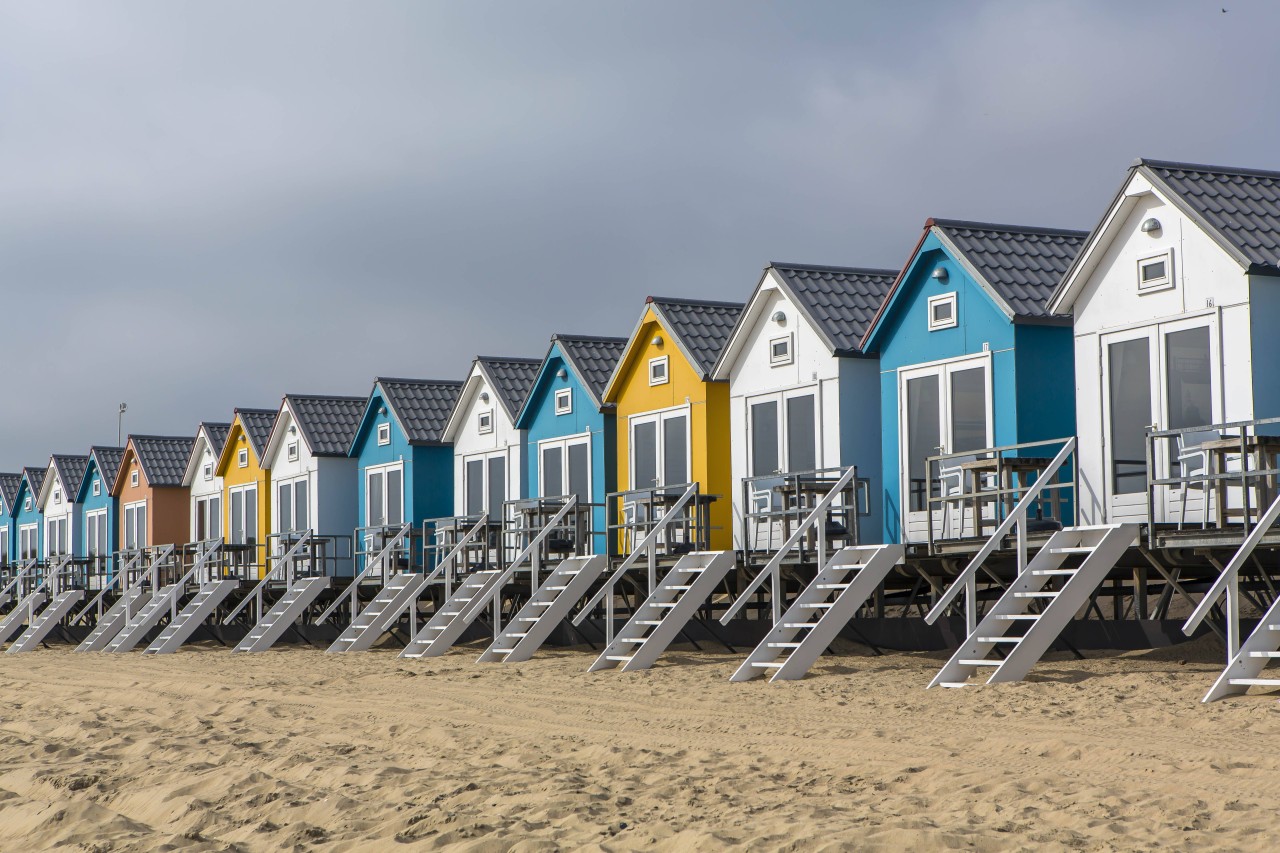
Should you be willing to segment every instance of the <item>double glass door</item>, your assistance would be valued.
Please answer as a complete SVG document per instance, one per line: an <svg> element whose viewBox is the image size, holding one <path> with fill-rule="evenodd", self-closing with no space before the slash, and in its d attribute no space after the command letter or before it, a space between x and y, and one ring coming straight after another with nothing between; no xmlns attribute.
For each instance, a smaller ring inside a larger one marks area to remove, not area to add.
<svg viewBox="0 0 1280 853"><path fill-rule="evenodd" d="M631 475L631 489L644 490L686 484L691 481L689 449L689 418L687 409L680 409L634 417L630 421Z"/></svg>
<svg viewBox="0 0 1280 853"><path fill-rule="evenodd" d="M1209 425L1222 419L1215 403L1219 396L1215 379L1218 356L1215 327L1212 317L1160 324L1105 336L1102 341L1102 391L1105 425L1105 481L1109 522L1146 520L1149 478L1147 430L1189 428ZM1150 460L1160 478L1176 474L1183 466L1178 457L1200 437L1193 435L1182 439L1174 438L1152 446ZM1186 517L1199 518L1205 494L1199 491L1187 496L1181 491L1156 490L1156 514L1162 518L1169 510L1165 502L1189 500ZM1202 459L1192 461L1193 466L1203 465Z"/></svg>
<svg viewBox="0 0 1280 853"><path fill-rule="evenodd" d="M582 435L571 438L544 441L539 444L539 460L540 496L545 497L557 497L575 495L582 504L592 500L590 488L590 435Z"/></svg>
<svg viewBox="0 0 1280 853"><path fill-rule="evenodd" d="M944 513L939 505L930 503L930 498L959 493L963 473L956 469L963 460L959 459L945 465L928 461L931 456L973 453L974 459L993 444L991 368L989 356L982 356L900 371L900 415L901 491L907 541L926 541L929 534L929 511L933 512L934 535L945 534ZM961 526L964 522L957 504L950 512Z"/></svg>

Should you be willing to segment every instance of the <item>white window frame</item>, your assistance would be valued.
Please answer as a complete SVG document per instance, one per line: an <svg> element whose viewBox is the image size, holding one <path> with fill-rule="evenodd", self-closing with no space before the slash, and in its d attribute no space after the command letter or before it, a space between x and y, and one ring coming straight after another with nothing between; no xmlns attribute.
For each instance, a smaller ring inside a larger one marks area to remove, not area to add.
<svg viewBox="0 0 1280 853"><path fill-rule="evenodd" d="M673 417L684 416L686 426L686 467L684 483L691 483L693 458L691 408L688 404L675 407L633 415L628 418L628 482L632 490L659 488L682 484L665 482L665 435L662 427L664 421ZM635 426L647 422L657 423L655 438L657 450L657 475L661 482L651 485L638 485L635 481L635 449L634 432Z"/></svg>
<svg viewBox="0 0 1280 853"><path fill-rule="evenodd" d="M287 461L293 462L298 460L298 441L293 441L286 444L286 457Z"/></svg>
<svg viewBox="0 0 1280 853"><path fill-rule="evenodd" d="M32 509L32 499L30 496L26 496L24 503L24 511L29 513Z"/></svg>
<svg viewBox="0 0 1280 853"><path fill-rule="evenodd" d="M650 386L656 386L668 384L670 380L669 371L669 357L665 355L658 357L649 359L648 364L648 377ZM655 379L655 368L661 367L661 376Z"/></svg>
<svg viewBox="0 0 1280 853"><path fill-rule="evenodd" d="M1139 293L1144 294L1169 290L1174 288L1173 265L1172 249L1157 254L1138 259L1136 263L1137 287ZM1164 276L1144 282L1143 275L1144 268L1155 263L1164 263Z"/></svg>
<svg viewBox="0 0 1280 853"><path fill-rule="evenodd" d="M307 499L307 506L306 513L309 529L315 529L315 523L314 515L312 511L312 498L313 490L309 475L297 477L273 482L273 513L276 517L276 531L281 532L298 531L297 522L297 508L298 504L297 485L301 483L306 485ZM292 518L287 519L280 517L279 492L281 487L288 487L290 491L290 506Z"/></svg>
<svg viewBox="0 0 1280 853"><path fill-rule="evenodd" d="M134 530L135 548L141 548L146 547L146 541L137 541L136 511L139 506L145 509L147 518L146 522L149 527L151 523L149 508L147 499L128 503L120 507L122 529L120 543L122 548L126 548L130 537L128 529L130 516L134 521ZM145 534L141 539L145 540Z"/></svg>
<svg viewBox="0 0 1280 853"><path fill-rule="evenodd" d="M60 556L70 552L72 545L71 541L70 518L65 515L49 516L45 520L45 549L47 557ZM55 550L54 544L55 532L57 533L58 544L59 550ZM60 550L64 539L66 543L67 551Z"/></svg>
<svg viewBox="0 0 1280 853"><path fill-rule="evenodd" d="M390 444L390 424L386 422L377 424L376 441L378 446L385 446Z"/></svg>
<svg viewBox="0 0 1280 853"><path fill-rule="evenodd" d="M569 469L568 450L570 446L585 445L587 449L588 493L582 500L587 503L593 502L593 460L591 434L586 432L574 435L542 440L537 443L538 485L538 494L543 497L557 497L561 495L547 495L545 487L545 478L543 462L543 450L548 447L558 447L562 450L561 461L561 481L567 491L569 480Z"/></svg>
<svg viewBox="0 0 1280 853"><path fill-rule="evenodd" d="M788 365L794 363L794 335L789 333L782 336L771 338L768 343L769 351L769 364L774 367ZM779 356L775 351L775 347L780 344L785 344L785 352Z"/></svg>
<svg viewBox="0 0 1280 853"><path fill-rule="evenodd" d="M62 502L62 493L60 487L54 487L52 491L52 501L54 506L60 506Z"/></svg>
<svg viewBox="0 0 1280 853"><path fill-rule="evenodd" d="M38 558L39 556L39 523L29 523L31 524L20 525L18 529L18 551L17 555L20 560L30 559L32 554ZM34 533L34 543L30 543L33 550L29 551L24 548L23 538L25 533L29 540Z"/></svg>
<svg viewBox="0 0 1280 853"><path fill-rule="evenodd" d="M248 448L239 448L237 455L237 463L239 468L248 468Z"/></svg>
<svg viewBox="0 0 1280 853"><path fill-rule="evenodd" d="M222 491L218 491L192 497L193 514L191 531L193 536L197 535L202 515L208 510L212 501L218 500L218 510L216 514L210 512L207 519L211 523L206 525L206 532L213 534L212 522L216 522L216 535L212 538L221 538L224 533L224 513L228 511L224 503L224 495Z"/></svg>
<svg viewBox="0 0 1280 853"><path fill-rule="evenodd" d="M954 291L927 298L927 325L929 332L956 327L958 323L957 295ZM934 312L935 306L949 303L951 310L951 316L945 320L936 320Z"/></svg>
<svg viewBox="0 0 1280 853"><path fill-rule="evenodd" d="M820 384L816 383L780 391L744 398L745 407L744 422L748 431L748 438L746 446L746 463L752 477L767 476L775 472L760 472L754 470L751 429L752 421L752 406L769 402L776 402L776 433L779 444L777 454L782 473L800 473L791 470L789 431L787 424L786 404L789 399L810 396L814 398L815 444L815 469L824 470L823 423L823 404Z"/></svg>
<svg viewBox="0 0 1280 853"><path fill-rule="evenodd" d="M203 468L203 479L206 481L212 481L214 478L214 467L212 462L205 462Z"/></svg>
<svg viewBox="0 0 1280 853"><path fill-rule="evenodd" d="M247 532L251 519L255 530L254 543L261 542L266 540L266 531L261 530L257 522L258 516L261 511L262 494L259 490L257 482L229 488L223 497L224 506L220 510L226 514L223 536L227 541L231 541L231 532L235 529L236 521L231 515L234 504L231 497L238 493L242 496L251 492L255 493L255 510L252 517L244 512L248 501L241 497L242 527ZM246 543L232 543L236 544L248 544Z"/></svg>
<svg viewBox="0 0 1280 853"><path fill-rule="evenodd" d="M571 414L573 410L572 397L572 389L568 388L555 390L554 403L554 411L557 416L562 415Z"/></svg>
<svg viewBox="0 0 1280 853"><path fill-rule="evenodd" d="M92 483L91 491L93 496L96 497L101 495L101 482L100 478L95 478Z"/></svg>
<svg viewBox="0 0 1280 853"><path fill-rule="evenodd" d="M369 483L371 475L382 474L382 490L383 514L386 515L388 493L387 488L387 473L397 470L401 472L401 525L407 520L406 506L407 483L404 474L404 464L401 460L393 463L366 467L363 472L364 482L364 498L363 517L367 526L374 526L370 517L370 494Z"/></svg>
<svg viewBox="0 0 1280 853"><path fill-rule="evenodd" d="M461 476L462 486L460 498L460 505L457 510L460 513L467 513L467 462L482 461L481 490L481 514L488 511L490 501L489 460L501 458L504 462L504 503L516 499L512 489L513 467L513 460L507 448L480 452L461 457Z"/></svg>
<svg viewBox="0 0 1280 853"><path fill-rule="evenodd" d="M135 468L130 471L130 487L135 488L139 486L139 470Z"/></svg>
<svg viewBox="0 0 1280 853"><path fill-rule="evenodd" d="M84 555L88 558L94 557L91 540L91 535L97 533L99 519L105 519L108 514L107 508L87 511L84 517ZM108 528L106 541L98 543L100 550L99 556L110 556L111 550L109 546L110 538L110 531Z"/></svg>
<svg viewBox="0 0 1280 853"><path fill-rule="evenodd" d="M477 413L477 430L478 434L490 434L494 432L493 419L493 409L488 409Z"/></svg>
<svg viewBox="0 0 1280 853"><path fill-rule="evenodd" d="M11 556L9 553L9 526L0 526L0 566L7 565L11 562ZM0 504L0 512L3 512L3 506Z"/></svg>

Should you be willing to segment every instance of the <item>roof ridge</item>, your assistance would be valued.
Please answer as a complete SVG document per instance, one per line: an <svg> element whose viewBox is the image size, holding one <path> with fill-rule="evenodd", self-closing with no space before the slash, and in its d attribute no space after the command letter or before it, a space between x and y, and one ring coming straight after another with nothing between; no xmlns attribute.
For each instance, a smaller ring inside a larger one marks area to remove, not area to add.
<svg viewBox="0 0 1280 853"><path fill-rule="evenodd" d="M238 407L233 410L238 414L242 413L255 414L275 414L279 409L257 408L246 408Z"/></svg>
<svg viewBox="0 0 1280 853"><path fill-rule="evenodd" d="M1035 226L1029 226L931 217L926 220L925 229L933 226L946 227L956 227L1015 233L1039 234L1053 236L1075 236L1086 237L1091 232L1074 229L1069 229Z"/></svg>
<svg viewBox="0 0 1280 853"><path fill-rule="evenodd" d="M367 396L327 395L293 394L284 394L284 399L304 400L323 400L366 403Z"/></svg>
<svg viewBox="0 0 1280 853"><path fill-rule="evenodd" d="M97 451L119 451L123 452L126 448L117 446L99 445L91 445L89 449L90 451L90 455Z"/></svg>
<svg viewBox="0 0 1280 853"><path fill-rule="evenodd" d="M562 340L575 341L608 342L621 342L625 344L629 339L628 337L581 335L562 333L554 333L551 338L552 341Z"/></svg>
<svg viewBox="0 0 1280 853"><path fill-rule="evenodd" d="M544 360L539 358L501 356L492 356L476 355L475 361L486 362L530 363L539 364Z"/></svg>
<svg viewBox="0 0 1280 853"><path fill-rule="evenodd" d="M734 308L743 308L746 303L740 302L713 300L704 300L676 297L651 296L651 295L646 297L646 303L651 303L660 302L693 306L727 307Z"/></svg>
<svg viewBox="0 0 1280 853"><path fill-rule="evenodd" d="M170 440L187 441L192 440L190 436L171 435L135 434L131 434L126 437L130 440Z"/></svg>
<svg viewBox="0 0 1280 853"><path fill-rule="evenodd" d="M396 377L375 377L375 383L395 382L400 383L423 384L452 385L462 385L463 381L459 380L431 379L420 379Z"/></svg>
<svg viewBox="0 0 1280 853"><path fill-rule="evenodd" d="M774 261L770 261L764 269L774 268L856 273L861 274L886 275L897 276L901 270L895 269L864 267L852 267L832 265L793 263Z"/></svg>
<svg viewBox="0 0 1280 853"><path fill-rule="evenodd" d="M1171 161L1142 158L1138 158L1133 162L1132 167L1144 166L1175 169L1186 171L1266 177L1280 180L1280 171L1257 169L1245 167L1216 166L1178 161Z"/></svg>

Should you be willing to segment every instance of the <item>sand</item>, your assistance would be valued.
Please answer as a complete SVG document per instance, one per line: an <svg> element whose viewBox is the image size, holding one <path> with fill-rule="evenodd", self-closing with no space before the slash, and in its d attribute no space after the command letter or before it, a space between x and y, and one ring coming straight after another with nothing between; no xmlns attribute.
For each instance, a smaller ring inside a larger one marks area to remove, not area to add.
<svg viewBox="0 0 1280 853"><path fill-rule="evenodd" d="M730 847L758 849L1020 849L1274 848L1274 808L1280 789L1280 705L1264 692L1203 707L1198 701L1219 667L1220 647L1210 640L1174 649L1045 661L1027 683L960 690L924 690L942 657L924 654L873 655L853 645L828 658L803 682L730 684L740 655L678 648L645 674L587 673L589 649L553 649L522 665L478 664L474 645L432 661L400 661L391 648L340 657L297 647L249 657L199 645L166 657L79 655L64 647L0 658L4 711L0 734L0 849L111 851L196 850L538 850L559 848L690 850Z"/></svg>

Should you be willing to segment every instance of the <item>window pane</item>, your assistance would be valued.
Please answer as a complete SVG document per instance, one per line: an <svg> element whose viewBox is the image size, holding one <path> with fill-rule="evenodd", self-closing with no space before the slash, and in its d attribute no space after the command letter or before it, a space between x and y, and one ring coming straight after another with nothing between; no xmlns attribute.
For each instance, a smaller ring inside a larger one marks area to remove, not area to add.
<svg viewBox="0 0 1280 853"><path fill-rule="evenodd" d="M935 375L907 380L907 442L908 506L911 511L922 511L926 509L929 484L937 472L926 475L926 458L938 454L941 441L940 430L940 408L939 377Z"/></svg>
<svg viewBox="0 0 1280 853"><path fill-rule="evenodd" d="M471 460L466 462L465 478L466 514L474 516L479 515L484 512L483 486L484 468L483 460Z"/></svg>
<svg viewBox="0 0 1280 853"><path fill-rule="evenodd" d="M245 540L247 544L256 544L258 535L257 520L257 494L256 489L250 489L245 492Z"/></svg>
<svg viewBox="0 0 1280 853"><path fill-rule="evenodd" d="M560 446L544 447L542 452L541 469L543 484L542 496L546 497L559 496L564 494L562 463L563 452Z"/></svg>
<svg viewBox="0 0 1280 853"><path fill-rule="evenodd" d="M590 474L588 462L589 448L586 443L578 443L568 446L569 490L571 494L576 495L580 502L590 501Z"/></svg>
<svg viewBox="0 0 1280 853"><path fill-rule="evenodd" d="M403 502L403 474L402 469L387 470L386 478L387 494L387 524L391 526L398 526L404 523Z"/></svg>
<svg viewBox="0 0 1280 853"><path fill-rule="evenodd" d="M1110 430L1113 494L1136 494L1145 490L1147 476L1145 430L1152 422L1150 389L1151 381L1149 344L1147 338L1110 344L1108 350L1110 405Z"/></svg>
<svg viewBox="0 0 1280 853"><path fill-rule="evenodd" d="M634 480L632 484L632 489L648 489L658 484L657 447L657 424L651 421L633 425L632 435Z"/></svg>
<svg viewBox="0 0 1280 853"><path fill-rule="evenodd" d="M281 533L297 529L293 525L292 500L292 484L281 484L278 488L278 516Z"/></svg>
<svg viewBox="0 0 1280 853"><path fill-rule="evenodd" d="M1171 429L1208 425L1212 418L1210 347L1208 326L1174 332L1166 335L1166 355L1168 366L1167 387L1169 404L1168 425Z"/></svg>
<svg viewBox="0 0 1280 853"><path fill-rule="evenodd" d="M231 543L236 544L245 544L243 519L244 515L244 493L240 491L231 492Z"/></svg>
<svg viewBox="0 0 1280 853"><path fill-rule="evenodd" d="M751 473L756 476L772 474L780 470L779 458L778 421L777 403L773 401L752 404L750 407L751 451L752 455Z"/></svg>
<svg viewBox="0 0 1280 853"><path fill-rule="evenodd" d="M787 427L787 470L792 473L812 471L817 468L816 442L815 397L811 395L786 399Z"/></svg>
<svg viewBox="0 0 1280 853"><path fill-rule="evenodd" d="M216 496L210 499L210 521L209 528L210 538L218 538L222 536L222 530L221 523L222 521L220 497Z"/></svg>
<svg viewBox="0 0 1280 853"><path fill-rule="evenodd" d="M294 484L294 495L295 529L300 531L309 529L309 508L308 483L305 479Z"/></svg>
<svg viewBox="0 0 1280 853"><path fill-rule="evenodd" d="M685 416L666 418L663 422L663 485L685 484L688 480L688 459L687 420Z"/></svg>
<svg viewBox="0 0 1280 853"><path fill-rule="evenodd" d="M195 516L195 533L197 541L202 541L209 538L207 524L209 505L208 500L201 499L196 501Z"/></svg>
<svg viewBox="0 0 1280 853"><path fill-rule="evenodd" d="M98 529L99 555L104 556L110 554L110 548L107 523L107 514L103 513L98 518Z"/></svg>
<svg viewBox="0 0 1280 853"><path fill-rule="evenodd" d="M144 504L137 508L137 540L139 548L148 544L147 534L147 506Z"/></svg>
<svg viewBox="0 0 1280 853"><path fill-rule="evenodd" d="M985 368L971 368L951 373L951 453L962 453L987 447L987 409Z"/></svg>
<svg viewBox="0 0 1280 853"><path fill-rule="evenodd" d="M382 472L371 472L367 478L367 525L374 527L382 526L386 524L384 508L384 476Z"/></svg>
<svg viewBox="0 0 1280 853"><path fill-rule="evenodd" d="M489 490L488 509L491 519L502 519L503 504L506 498L505 469L505 459L501 457L496 457L488 459L488 486Z"/></svg>

